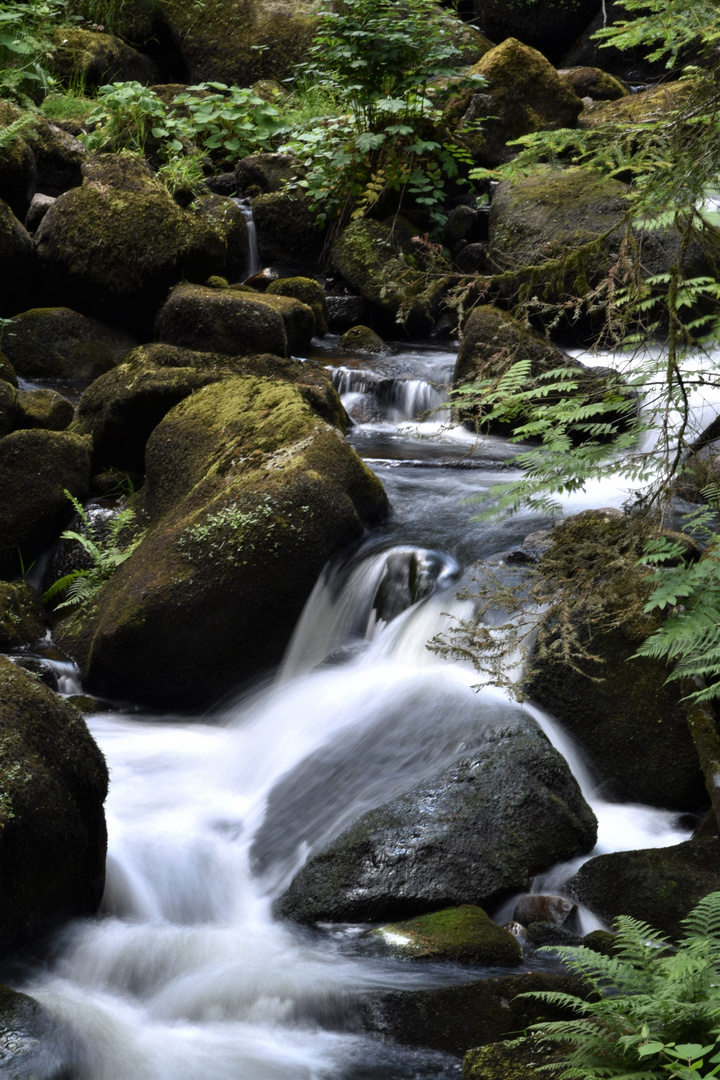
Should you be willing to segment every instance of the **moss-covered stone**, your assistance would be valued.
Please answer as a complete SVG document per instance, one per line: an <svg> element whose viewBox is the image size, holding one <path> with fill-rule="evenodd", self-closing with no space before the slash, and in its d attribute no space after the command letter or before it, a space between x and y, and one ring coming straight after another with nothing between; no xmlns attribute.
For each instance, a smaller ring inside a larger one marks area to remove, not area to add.
<svg viewBox="0 0 720 1080"><path fill-rule="evenodd" d="M381 355L390 352L389 347L377 333L369 327L359 324L348 329L340 338L338 343L341 348L355 351Z"/></svg>
<svg viewBox="0 0 720 1080"><path fill-rule="evenodd" d="M137 81L148 85L158 81L158 72L153 62L114 35L82 28L65 26L54 31L51 35L52 52L47 63L56 78L67 84L81 84L88 89L117 81Z"/></svg>
<svg viewBox="0 0 720 1080"><path fill-rule="evenodd" d="M287 334L283 316L260 296L246 290L217 290L200 286L180 285L174 288L157 316L154 334L160 341L188 349L236 356L264 352L286 357L288 350Z"/></svg>
<svg viewBox="0 0 720 1080"><path fill-rule="evenodd" d="M575 93L580 98L590 97L595 101L614 101L629 95L631 90L624 82L602 69L594 67L575 67L558 71L558 75Z"/></svg>
<svg viewBox="0 0 720 1080"><path fill-rule="evenodd" d="M252 201L253 214L256 230L260 260L263 266L289 267L297 274L311 274L318 269L326 237L316 224L315 214L310 210L305 197L300 193L281 190L257 196Z"/></svg>
<svg viewBox="0 0 720 1080"><path fill-rule="evenodd" d="M0 486L3 496L0 506L0 577L10 579L19 574L21 567L19 552L25 565L29 566L62 526L68 512L68 502L64 492L66 488L76 497L82 499L88 494L90 473L90 441L64 432L37 430L21 430L12 432L0 441Z"/></svg>
<svg viewBox="0 0 720 1080"><path fill-rule="evenodd" d="M700 809L708 801L696 753L688 728L689 704L682 700L688 689L678 683L665 684L670 670L663 661L647 658L631 659L642 641L656 628L656 621L642 613L646 594L636 562L642 549L622 514L596 511L579 514L557 525L550 534L552 545L540 559L539 566L565 567L569 578L584 579L607 619L620 623L615 629L595 629L590 648L595 660L580 660L574 668L551 660L547 650L531 658L524 688L529 697L553 714L582 746L612 797L680 810ZM616 552L619 566L610 579L598 580L598 567L602 565L601 554ZM580 617L578 633L585 638Z"/></svg>
<svg viewBox="0 0 720 1080"><path fill-rule="evenodd" d="M120 363L136 344L135 339L96 320L64 307L34 308L16 315L7 326L3 338L5 351L15 370L22 376L29 379L58 379L81 380L92 379Z"/></svg>
<svg viewBox="0 0 720 1080"><path fill-rule="evenodd" d="M412 959L439 960L459 963L497 965L514 965L522 960L522 948L515 937L492 921L483 909L474 905L464 905L457 908L449 908L402 922L383 926L374 932L399 955Z"/></svg>
<svg viewBox="0 0 720 1080"><path fill-rule="evenodd" d="M193 707L209 702L280 658L293 626L322 566L333 552L363 533L363 523L383 515L387 503L380 483L349 447L340 433L317 415L300 386L261 378L233 376L199 390L171 409L150 435L145 454L147 481L140 498L149 526L145 538L97 596L94 608L60 624L56 630L61 646L78 659L89 689L102 695L131 697L162 706Z"/></svg>
<svg viewBox="0 0 720 1080"><path fill-rule="evenodd" d="M60 196L48 210L35 236L38 256L48 287L56 303L145 334L170 287L179 280L202 281L214 273L223 273L225 262L225 241L213 226L179 207L141 159L118 155L98 155L85 165L83 185Z"/></svg>
<svg viewBox="0 0 720 1080"><path fill-rule="evenodd" d="M467 89L450 102L446 110L446 118L457 130L479 164L490 167L509 161L517 150L506 145L508 141L536 131L574 127L582 108L582 103L571 87L560 78L551 64L538 52L512 37L486 54L472 69L473 73L481 75L487 80L487 90L480 94ZM476 121L483 121L476 131L471 125Z"/></svg>
<svg viewBox="0 0 720 1080"><path fill-rule="evenodd" d="M17 404L17 392L14 386L8 382L0 379L0 439L12 431L15 425L15 421Z"/></svg>
<svg viewBox="0 0 720 1080"><path fill-rule="evenodd" d="M462 1069L462 1080L543 1080L549 1073L541 1068L555 1058L547 1046L543 1047L526 1038L493 1042L471 1049L464 1055Z"/></svg>
<svg viewBox="0 0 720 1080"><path fill-rule="evenodd" d="M74 408L71 402L57 391L46 388L30 390L18 390L17 395L17 408L15 420L15 429L38 428L57 431L62 431L68 428L74 417Z"/></svg>
<svg viewBox="0 0 720 1080"><path fill-rule="evenodd" d="M242 280L246 275L249 263L249 242L247 222L242 210L233 199L214 194L199 198L195 203L196 211L200 217L209 223L221 233L225 241L226 247L225 274L228 281L233 282Z"/></svg>
<svg viewBox="0 0 720 1080"><path fill-rule="evenodd" d="M174 44L186 64L190 82L216 80L230 85L249 86L260 78L285 79L293 73L297 63L306 59L307 49L316 24L315 7L307 0L275 0L271 5L258 0L206 0L201 9L189 5L183 0L167 0L162 6L163 18L170 31Z"/></svg>
<svg viewBox="0 0 720 1080"><path fill-rule="evenodd" d="M280 278L270 283L266 290L267 294L292 297L309 306L313 312L315 324L315 335L324 336L327 332L329 315L327 301L322 287L315 279L303 277L293 277L291 278Z"/></svg>
<svg viewBox="0 0 720 1080"><path fill-rule="evenodd" d="M495 976L461 985L418 991L396 991L378 995L368 1000L362 1010L365 1028L391 1038L403 1044L434 1049L461 1056L480 1043L492 1043L526 1029L530 1024L544 1020L568 1020L572 1014L556 1005L533 998L518 997L527 993L559 992L584 996L581 981L573 976L539 973Z"/></svg>
<svg viewBox="0 0 720 1080"><path fill-rule="evenodd" d="M297 171L298 165L296 158L291 154L275 152L262 152L246 156L236 163L234 174L238 191L254 198L256 195L280 192Z"/></svg>
<svg viewBox="0 0 720 1080"><path fill-rule="evenodd" d="M286 335L288 352L301 355L309 349L315 330L315 316L310 306L291 296L271 293L269 287L266 292L258 292L235 286L233 290L237 289L252 302L264 304L282 317Z"/></svg>
<svg viewBox="0 0 720 1080"><path fill-rule="evenodd" d="M46 628L43 608L38 595L26 582L0 582L0 652L8 652L35 645L44 637Z"/></svg>
<svg viewBox="0 0 720 1080"><path fill-rule="evenodd" d="M8 383L15 388L17 387L17 375L12 365L4 352L0 349L0 380Z"/></svg>
<svg viewBox="0 0 720 1080"><path fill-rule="evenodd" d="M80 185L82 181L82 166L88 157L88 151L77 137L48 121L36 116L29 137L35 163L35 177L34 192L55 198L66 190Z"/></svg>
<svg viewBox="0 0 720 1080"><path fill-rule="evenodd" d="M0 317L11 316L29 306L37 274L36 258L32 239L6 203L0 198Z"/></svg>
<svg viewBox="0 0 720 1080"><path fill-rule="evenodd" d="M593 128L603 124L626 124L649 123L663 119L673 109L683 104L691 94L693 85L691 81L666 82L643 92L614 100L603 100L585 108L580 118L580 127Z"/></svg>
<svg viewBox="0 0 720 1080"><path fill-rule="evenodd" d="M28 674L0 656L0 802L0 952L5 953L47 930L50 926L75 916L92 914L98 908L104 885L106 834L102 805L107 791L107 767L80 714Z"/></svg>
<svg viewBox="0 0 720 1080"><path fill-rule="evenodd" d="M694 840L671 847L638 851L619 852L599 856L586 863L567 885L573 895L609 924L619 915L627 915L648 923L674 938L679 938L683 932L682 921L704 896L720 889L720 839L716 836L702 840Z"/></svg>

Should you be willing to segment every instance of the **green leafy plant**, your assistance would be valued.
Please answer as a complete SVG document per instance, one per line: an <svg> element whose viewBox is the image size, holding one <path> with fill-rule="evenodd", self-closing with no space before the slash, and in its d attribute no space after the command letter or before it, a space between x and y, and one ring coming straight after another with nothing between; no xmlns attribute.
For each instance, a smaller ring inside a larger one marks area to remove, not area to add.
<svg viewBox="0 0 720 1080"><path fill-rule="evenodd" d="M60 538L77 542L89 558L92 565L88 568L78 568L58 579L43 595L44 602L49 603L62 594L66 598L53 606L55 610L71 607L80 607L90 602L102 585L111 578L117 568L128 559L142 539L143 533L136 534L130 542L123 543L122 536L134 520L135 516L133 509L125 509L114 515L110 520L106 537L102 537L82 505L68 490L64 493L84 525L85 533L80 533L74 530L64 530Z"/></svg>
<svg viewBox="0 0 720 1080"><path fill-rule="evenodd" d="M216 162L230 164L247 155L271 148L273 137L280 124L278 107L246 88L225 85L219 82L208 82L189 87L187 91L176 96L173 101L174 112L168 116L168 125L172 131L183 134L213 156ZM180 115L181 111L188 114L186 120Z"/></svg>
<svg viewBox="0 0 720 1080"><path fill-rule="evenodd" d="M715 1076L720 1070L720 892L707 895L684 921L686 930L677 948L670 945L664 935L643 922L624 916L615 921L616 936L610 957L585 947L562 947L549 950L560 956L570 971L580 976L590 996L585 997L553 991L527 995L572 1010L577 1018L532 1026L533 1039L562 1047L564 1061L541 1067L561 1080L691 1080Z"/></svg>
<svg viewBox="0 0 720 1080"><path fill-rule="evenodd" d="M99 88L96 107L86 120L91 131L81 138L90 151L111 148L117 150L124 148L144 152L150 135L157 139L170 139L170 132L166 125L168 109L161 98L147 87L136 81L114 83ZM169 147L176 150L182 150L182 143L178 140L170 140Z"/></svg>
<svg viewBox="0 0 720 1080"><path fill-rule="evenodd" d="M0 11L0 96L17 102L25 107L39 103L55 82L47 65L53 49L50 39L50 32L59 25L73 21L74 17L68 14L68 0L35 0L31 3L25 3L20 0L6 0Z"/></svg>

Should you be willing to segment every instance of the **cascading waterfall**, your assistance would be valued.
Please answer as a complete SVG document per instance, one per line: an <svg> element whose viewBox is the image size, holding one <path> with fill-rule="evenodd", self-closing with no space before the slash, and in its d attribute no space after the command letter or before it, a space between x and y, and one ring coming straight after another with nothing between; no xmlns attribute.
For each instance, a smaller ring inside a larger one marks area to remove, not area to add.
<svg viewBox="0 0 720 1080"><path fill-rule="evenodd" d="M242 281L248 280L260 272L262 268L259 252L256 228L253 215L251 201L243 197L236 197L232 199L241 211L245 220L248 244L247 266Z"/></svg>
<svg viewBox="0 0 720 1080"><path fill-rule="evenodd" d="M473 692L478 675L469 665L447 663L426 649L427 642L463 610L454 593L470 561L502 551L540 524L536 517L479 525L462 498L485 493L514 450L500 439L478 440L449 423L411 424L412 394L388 391L407 411L400 420L355 426L350 437L372 459L388 490L394 515L355 552L340 556L326 568L307 605L275 681L245 694L221 714L190 722L185 719L98 714L89 723L110 764L108 880L101 918L73 923L60 934L44 964L5 976L44 1004L59 1023L52 1062L33 1060L37 1080L50 1080L65 1065L74 1080L281 1080L401 1080L458 1077L456 1060L376 1043L357 1031L357 995L380 989L442 985L478 976L477 970L435 965L417 967L357 951L358 931L337 926L332 933L296 928L273 919L272 904L311 850L339 833L349 822L447 766L521 708L533 717L568 761L601 822L597 851L671 843L685 837L672 814L602 802L591 773L566 735L540 710L516 704L492 686ZM439 386L452 366L452 352L425 350L415 367L418 381ZM623 494L610 477L600 490L568 502L571 510L620 502ZM566 867L537 885L560 888ZM337 375L343 393L354 394L352 378ZM460 460L472 463L469 469L450 468Z"/></svg>

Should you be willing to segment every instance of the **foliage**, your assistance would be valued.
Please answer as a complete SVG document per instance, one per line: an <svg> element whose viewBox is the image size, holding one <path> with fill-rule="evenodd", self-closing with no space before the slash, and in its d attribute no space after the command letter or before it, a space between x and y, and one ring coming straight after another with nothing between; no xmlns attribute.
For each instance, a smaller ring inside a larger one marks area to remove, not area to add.
<svg viewBox="0 0 720 1080"><path fill-rule="evenodd" d="M307 192L320 224L337 219L357 218L369 212L386 192L397 193L399 203L406 193L414 204L425 208L436 225L444 219L440 209L446 197L442 186L449 180L464 184L460 168L472 164L466 148L440 132L440 107L451 82L454 90L468 82L481 86L481 77L461 79L453 63L459 53L450 40L434 0L345 0L340 4L324 8L311 49L311 60L297 72L309 85L326 90L338 103L342 112L310 127L290 130L289 144L299 157L304 174L296 183Z"/></svg>
<svg viewBox="0 0 720 1080"><path fill-rule="evenodd" d="M158 169L157 174L173 196L181 192L186 193L193 198L201 194L205 189L205 172L204 168L207 162L206 154L198 152L191 152L185 155L168 158Z"/></svg>
<svg viewBox="0 0 720 1080"><path fill-rule="evenodd" d="M143 534L136 535L130 542L123 543L123 535L135 519L134 511L128 508L114 515L108 523L107 537L103 537L93 523L84 507L69 491L65 490L65 494L83 523L85 533L69 530L62 531L61 538L77 542L89 558L92 565L88 568L77 568L59 579L43 594L43 599L47 604L63 593L66 598L60 603L54 605L55 609L82 606L91 601L98 590L130 556L141 540Z"/></svg>
<svg viewBox="0 0 720 1080"><path fill-rule="evenodd" d="M49 34L58 25L72 20L67 11L67 0L34 0L30 4L19 0L6 0L0 10L0 96L14 101L26 107L38 102L53 85L54 81L48 69L47 62L52 52Z"/></svg>
<svg viewBox="0 0 720 1080"><path fill-rule="evenodd" d="M167 137L171 134L166 127L167 109L160 97L152 90L136 81L114 83L99 88L97 106L87 119L90 132L81 138L91 152L110 147L115 150L126 149L144 152L151 134L156 138ZM175 145L170 142L170 149L182 150L182 143L178 140Z"/></svg>
<svg viewBox="0 0 720 1080"><path fill-rule="evenodd" d="M664 936L647 924L623 915L616 922L617 935L610 958L585 947L562 947L551 950L581 979L590 993L589 1000L572 994L549 992L527 995L571 1009L578 1018L532 1026L533 1036L541 1042L560 1044L565 1054L565 1062L541 1067L562 1080L667 1080L703 1080L720 1072L720 892L707 895L684 921L687 929L677 948L671 947Z"/></svg>

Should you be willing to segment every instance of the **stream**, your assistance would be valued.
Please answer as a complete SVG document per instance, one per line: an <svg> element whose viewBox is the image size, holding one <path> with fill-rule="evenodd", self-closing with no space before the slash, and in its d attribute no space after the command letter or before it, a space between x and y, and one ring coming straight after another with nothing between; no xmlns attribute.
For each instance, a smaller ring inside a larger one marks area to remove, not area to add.
<svg viewBox="0 0 720 1080"><path fill-rule="evenodd" d="M339 833L348 823L452 762L474 738L522 708L536 720L567 760L600 821L597 852L675 844L689 837L674 813L604 802L596 792L598 778L554 720L531 705L519 706L495 688L472 689L479 677L471 667L438 659L425 645L462 608L454 593L474 562L506 551L549 521L525 513L503 521L477 521L492 483L512 477L513 446L497 436L477 440L440 411L456 357L452 347L406 346L393 357L343 355L331 337L318 344L316 354L333 367L335 383L354 422L350 441L382 479L392 505L392 516L353 551L342 553L324 570L298 624L281 669L211 714L194 719L103 711L87 720L110 765L108 878L101 916L64 927L39 960L0 973L1 980L36 997L60 1022L58 1044L37 1080L58 1076L61 1061L72 1080L414 1080L460 1076L458 1059L396 1047L361 1034L357 997L380 989L440 986L483 975L483 971L447 965L414 965L378 955L365 945L362 927L299 928L273 919L271 906L311 850ZM566 501L568 514L592 506L620 506L626 495L612 476ZM549 871L535 887L557 889L579 862ZM512 910L512 900L493 916L502 923ZM583 914L583 931L599 925L588 912Z"/></svg>

